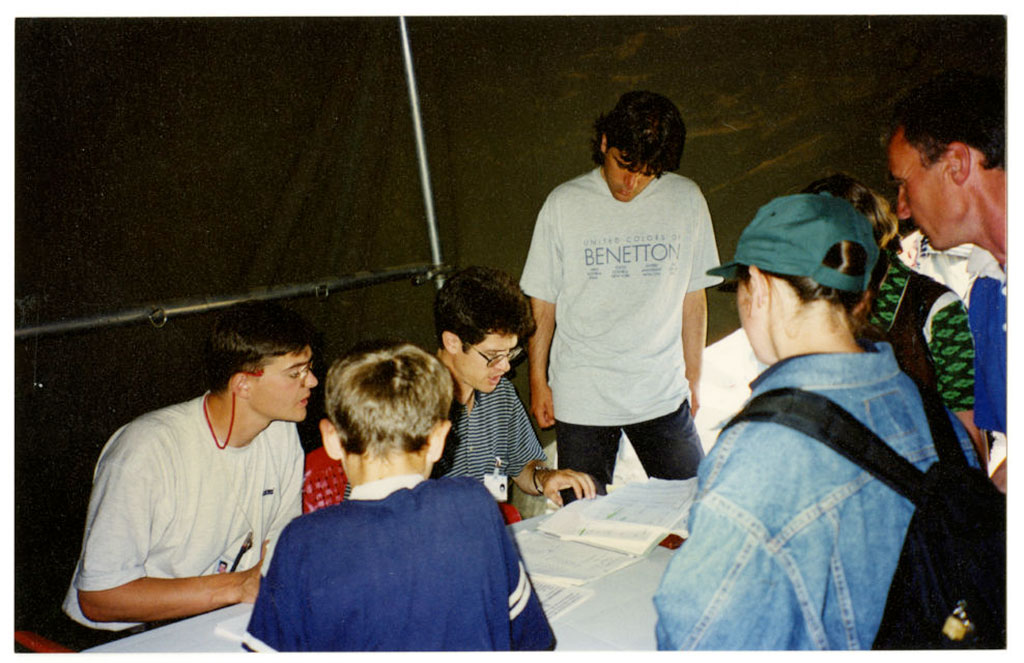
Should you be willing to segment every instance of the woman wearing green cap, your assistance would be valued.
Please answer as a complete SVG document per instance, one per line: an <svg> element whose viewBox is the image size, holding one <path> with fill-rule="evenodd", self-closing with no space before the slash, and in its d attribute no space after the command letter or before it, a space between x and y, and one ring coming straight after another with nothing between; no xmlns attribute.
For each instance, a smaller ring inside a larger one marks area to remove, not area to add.
<svg viewBox="0 0 1024 663"><path fill-rule="evenodd" d="M919 384L937 391L944 405L956 415L970 435L979 458L987 464L989 456L987 440L974 424L974 367L975 353L965 305L958 295L944 285L907 267L897 254L902 250L898 230L899 222L886 200L861 182L846 174L838 173L812 182L802 193L827 193L848 201L871 222L875 240L881 251L872 278L869 322L885 333L885 340L890 343L901 369Z"/></svg>
<svg viewBox="0 0 1024 663"><path fill-rule="evenodd" d="M660 649L864 649L872 647L913 507L902 497L820 442L779 424L747 421L727 428L700 466L698 496L689 515L690 537L671 560L654 599L659 616L656 632ZM708 271L735 282L740 321L758 359L769 366L751 385L752 396L780 387L795 387L824 394L851 413L922 470L937 459L917 388L898 367L889 344L858 341L867 287L879 252L869 222L846 201L824 194L801 194L774 199L762 208L741 235L733 262ZM978 465L969 438L957 421L953 424L971 464Z"/></svg>

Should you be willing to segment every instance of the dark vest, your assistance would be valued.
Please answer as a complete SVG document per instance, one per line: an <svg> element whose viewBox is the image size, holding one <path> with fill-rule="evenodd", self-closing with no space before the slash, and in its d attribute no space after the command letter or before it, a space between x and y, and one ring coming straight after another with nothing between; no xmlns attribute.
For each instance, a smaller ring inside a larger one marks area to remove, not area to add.
<svg viewBox="0 0 1024 663"><path fill-rule="evenodd" d="M912 272L902 294L892 323L886 335L893 348L894 354L901 369L919 384L931 389L937 389L937 381L934 368L923 329L933 304L948 288L928 277L916 272Z"/></svg>

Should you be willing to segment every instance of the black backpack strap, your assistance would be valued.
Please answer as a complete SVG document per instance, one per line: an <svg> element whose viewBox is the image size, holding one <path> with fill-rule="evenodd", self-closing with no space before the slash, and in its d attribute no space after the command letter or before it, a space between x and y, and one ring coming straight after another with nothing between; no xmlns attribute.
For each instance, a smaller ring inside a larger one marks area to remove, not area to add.
<svg viewBox="0 0 1024 663"><path fill-rule="evenodd" d="M935 390L918 386L924 408L930 427L933 443L941 461L952 466L959 465L967 468L967 459L956 435L946 408L939 395Z"/></svg>
<svg viewBox="0 0 1024 663"><path fill-rule="evenodd" d="M835 402L819 394L795 388L780 388L763 393L751 400L723 429L745 420L776 423L794 429L820 441L867 471L915 504L920 504L924 497L923 473L880 439L877 435Z"/></svg>

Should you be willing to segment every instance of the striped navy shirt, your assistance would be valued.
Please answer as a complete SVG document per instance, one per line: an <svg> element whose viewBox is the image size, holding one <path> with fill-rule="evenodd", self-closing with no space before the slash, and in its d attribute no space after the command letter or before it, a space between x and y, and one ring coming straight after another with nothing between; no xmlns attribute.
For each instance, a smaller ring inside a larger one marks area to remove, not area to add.
<svg viewBox="0 0 1024 663"><path fill-rule="evenodd" d="M444 455L435 469L434 476L470 476L480 480L495 469L495 457L501 457L501 472L512 478L521 473L525 465L532 460L547 460L514 385L503 376L492 393L475 392L473 407L467 417L465 406L457 401L453 402L451 413L452 427L447 439Z"/></svg>

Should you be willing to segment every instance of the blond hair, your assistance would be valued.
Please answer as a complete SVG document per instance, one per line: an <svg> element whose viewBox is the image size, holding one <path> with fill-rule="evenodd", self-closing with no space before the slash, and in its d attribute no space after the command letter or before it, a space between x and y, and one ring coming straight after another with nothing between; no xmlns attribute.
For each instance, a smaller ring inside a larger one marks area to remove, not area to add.
<svg viewBox="0 0 1024 663"><path fill-rule="evenodd" d="M369 345L350 352L332 365L326 376L325 403L328 417L337 430L346 452L383 458L394 453L415 453L423 448L431 431L440 422L448 418L453 392L453 382L449 372L438 359L411 343Z"/></svg>

